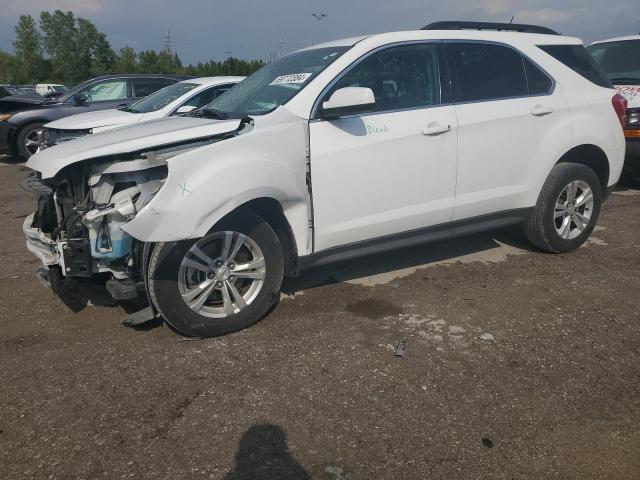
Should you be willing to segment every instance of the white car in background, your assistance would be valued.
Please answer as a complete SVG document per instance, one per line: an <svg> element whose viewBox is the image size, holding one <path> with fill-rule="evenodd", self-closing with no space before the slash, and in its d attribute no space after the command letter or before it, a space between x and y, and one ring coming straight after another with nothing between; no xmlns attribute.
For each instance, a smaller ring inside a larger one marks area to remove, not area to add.
<svg viewBox="0 0 640 480"><path fill-rule="evenodd" d="M634 35L595 42L588 49L599 65L609 78L619 92L628 101L627 118L624 132L627 142L627 157L635 162L640 162L640 35Z"/></svg>
<svg viewBox="0 0 640 480"><path fill-rule="evenodd" d="M44 126L40 149L52 146L90 134L101 132L128 125L190 112L206 105L246 77L228 76L213 77L194 78L170 85L146 97L131 105L120 108L88 112L63 118L49 123Z"/></svg>

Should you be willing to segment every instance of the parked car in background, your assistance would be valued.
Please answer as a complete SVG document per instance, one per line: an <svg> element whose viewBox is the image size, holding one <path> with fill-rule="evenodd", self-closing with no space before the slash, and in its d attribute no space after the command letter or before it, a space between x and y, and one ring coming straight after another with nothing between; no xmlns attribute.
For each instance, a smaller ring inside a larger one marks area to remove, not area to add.
<svg viewBox="0 0 640 480"><path fill-rule="evenodd" d="M244 77L222 77L195 78L182 81L166 87L126 107L84 113L63 118L47 124L43 127L42 142L41 148L45 148L89 134L101 132L122 126L178 114L183 114L202 107L206 105L244 79Z"/></svg>
<svg viewBox="0 0 640 480"><path fill-rule="evenodd" d="M0 98L3 98L8 96L15 95L19 93L19 91L17 87L12 85L0 85Z"/></svg>
<svg viewBox="0 0 640 480"><path fill-rule="evenodd" d="M69 91L69 90L66 86L59 84L37 84L35 88L36 93L42 96L46 97L50 97L54 96L61 95Z"/></svg>
<svg viewBox="0 0 640 480"><path fill-rule="evenodd" d="M640 164L640 35L635 35L596 42L587 48L591 54L621 94L628 102L628 108L626 114L626 123L624 131L627 143L627 156L632 163L628 166Z"/></svg>
<svg viewBox="0 0 640 480"><path fill-rule="evenodd" d="M41 142L42 126L47 123L71 115L92 111L109 109L130 104L134 101L147 96L160 89L190 77L170 75L109 75L89 80L75 87L61 97L48 99L36 94L20 94L0 99L0 153L10 153L26 159L36 152Z"/></svg>
<svg viewBox="0 0 640 480"><path fill-rule="evenodd" d="M183 334L208 337L243 329L261 319L279 299L282 280L312 266L510 225L522 225L530 241L539 248L554 253L574 251L588 239L596 224L602 203L618 181L623 166L625 145L622 127L626 104L579 41L541 27L453 22L433 24L420 31L405 31L346 39L315 46L279 58L195 112L90 135L38 152L26 164L33 172L23 185L38 195L37 211L24 220L27 248L48 267L55 291L64 277L111 276L106 285L116 300L131 298L146 290L150 308Z"/></svg>

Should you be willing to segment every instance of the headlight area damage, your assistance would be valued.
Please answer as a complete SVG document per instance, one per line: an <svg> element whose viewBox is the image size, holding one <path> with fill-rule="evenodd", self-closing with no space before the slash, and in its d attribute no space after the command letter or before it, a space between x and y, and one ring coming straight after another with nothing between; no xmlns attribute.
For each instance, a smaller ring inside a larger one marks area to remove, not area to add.
<svg viewBox="0 0 640 480"><path fill-rule="evenodd" d="M105 158L90 159L67 166L51 178L43 179L39 172L34 171L22 181L22 188L37 194L37 210L25 219L23 227L28 250L38 257L48 270L53 292L60 293L65 277L88 278L98 274L105 274L107 289L115 300L132 299L145 292L144 275L144 245L121 230L152 199L165 183L168 173L167 160L184 152L228 138L228 134L171 146Z"/></svg>

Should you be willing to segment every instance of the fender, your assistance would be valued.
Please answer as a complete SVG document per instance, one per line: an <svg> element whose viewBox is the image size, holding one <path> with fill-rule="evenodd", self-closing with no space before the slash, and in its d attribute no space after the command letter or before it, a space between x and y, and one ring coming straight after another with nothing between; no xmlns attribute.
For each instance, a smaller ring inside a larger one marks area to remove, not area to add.
<svg viewBox="0 0 640 480"><path fill-rule="evenodd" d="M249 201L261 198L272 198L279 202L290 225L300 252L305 254L310 237L307 207L309 200L306 184L306 122L281 107L271 115L264 117L256 117L252 129L233 138L176 156L168 160L168 177L160 192L122 229L141 242L159 242L176 241L203 237L223 217Z"/></svg>

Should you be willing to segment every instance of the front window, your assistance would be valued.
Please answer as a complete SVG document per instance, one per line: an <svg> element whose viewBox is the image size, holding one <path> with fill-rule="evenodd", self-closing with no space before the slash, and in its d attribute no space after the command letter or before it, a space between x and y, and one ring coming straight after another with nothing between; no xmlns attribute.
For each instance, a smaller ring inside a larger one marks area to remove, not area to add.
<svg viewBox="0 0 640 480"><path fill-rule="evenodd" d="M165 107L180 97L184 95L198 86L198 84L192 83L185 83L181 82L169 86L159 90L126 108L125 110L135 113L147 113L157 111Z"/></svg>
<svg viewBox="0 0 640 480"><path fill-rule="evenodd" d="M242 117L246 115L262 115L268 113L285 104L307 85L321 72L342 55L350 47L335 47L308 50L291 54L267 65L227 92L214 99L202 112L215 112L222 117Z"/></svg>
<svg viewBox="0 0 640 480"><path fill-rule="evenodd" d="M80 91L80 94L86 94L87 102L108 101L123 99L127 99L127 82L123 79L118 79L98 83L90 86Z"/></svg>
<svg viewBox="0 0 640 480"><path fill-rule="evenodd" d="M617 85L640 85L640 40L629 40L625 41L609 42L590 46L588 49L596 61L612 82Z"/></svg>

